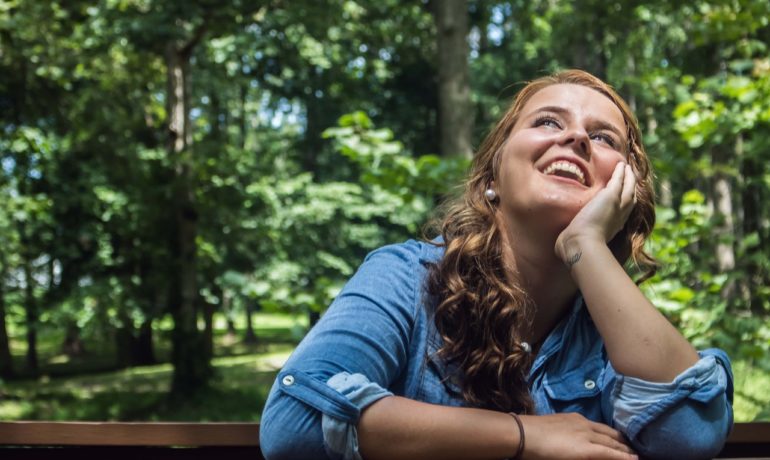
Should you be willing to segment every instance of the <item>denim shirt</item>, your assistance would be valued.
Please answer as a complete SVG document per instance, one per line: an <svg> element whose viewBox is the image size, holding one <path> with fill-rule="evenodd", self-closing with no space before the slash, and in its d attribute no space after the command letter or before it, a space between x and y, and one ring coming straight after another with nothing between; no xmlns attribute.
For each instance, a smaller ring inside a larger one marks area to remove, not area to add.
<svg viewBox="0 0 770 460"><path fill-rule="evenodd" d="M318 323L300 343L276 378L261 418L260 443L265 459L360 459L356 427L362 410L383 397L394 395L445 406L466 406L459 387L452 383L458 372L435 357L442 343L433 322L424 289L427 266L443 257L443 248L411 240L405 243L387 246L370 253ZM709 458L719 453L732 426L732 375L728 356L718 348L699 351L700 360L669 383L656 383L618 374L610 365L602 339L580 297L571 311L549 334L540 349L529 374L529 385L537 414L577 412L591 420L609 425L624 433L635 450L642 456L656 458Z"/></svg>

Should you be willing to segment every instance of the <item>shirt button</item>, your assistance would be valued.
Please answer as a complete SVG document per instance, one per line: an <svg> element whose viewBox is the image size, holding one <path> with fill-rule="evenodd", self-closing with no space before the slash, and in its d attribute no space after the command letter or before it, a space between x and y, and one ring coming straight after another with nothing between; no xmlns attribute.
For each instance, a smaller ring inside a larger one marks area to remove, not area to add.
<svg viewBox="0 0 770 460"><path fill-rule="evenodd" d="M584 387L589 390L594 389L596 385L595 381L590 379L589 379L584 382Z"/></svg>
<svg viewBox="0 0 770 460"><path fill-rule="evenodd" d="M287 375L283 377L282 382L285 386L291 386L294 382L294 377L291 375Z"/></svg>

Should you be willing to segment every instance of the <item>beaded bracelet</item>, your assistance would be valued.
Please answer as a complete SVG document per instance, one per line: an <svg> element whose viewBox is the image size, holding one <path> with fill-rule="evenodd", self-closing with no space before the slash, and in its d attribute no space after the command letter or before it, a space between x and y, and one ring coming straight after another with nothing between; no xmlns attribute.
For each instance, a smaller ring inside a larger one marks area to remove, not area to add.
<svg viewBox="0 0 770 460"><path fill-rule="evenodd" d="M516 460L520 458L524 450L525 444L525 437L524 428L522 423L518 415L512 412L508 412L514 419L518 425L520 438L519 439L519 444L516 452L514 456L506 460Z"/></svg>

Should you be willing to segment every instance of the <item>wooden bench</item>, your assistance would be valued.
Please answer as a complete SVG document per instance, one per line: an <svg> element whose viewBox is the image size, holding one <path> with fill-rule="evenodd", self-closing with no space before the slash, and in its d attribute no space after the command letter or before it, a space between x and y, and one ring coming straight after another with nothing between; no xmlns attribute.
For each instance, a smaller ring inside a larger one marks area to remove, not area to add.
<svg viewBox="0 0 770 460"><path fill-rule="evenodd" d="M259 446L259 425L255 423L131 423L109 422L0 422L0 458L40 459L55 458L99 459L114 460L128 458L143 460L168 459L217 459L222 460L263 459ZM737 423L723 451L717 458L770 458L770 422Z"/></svg>

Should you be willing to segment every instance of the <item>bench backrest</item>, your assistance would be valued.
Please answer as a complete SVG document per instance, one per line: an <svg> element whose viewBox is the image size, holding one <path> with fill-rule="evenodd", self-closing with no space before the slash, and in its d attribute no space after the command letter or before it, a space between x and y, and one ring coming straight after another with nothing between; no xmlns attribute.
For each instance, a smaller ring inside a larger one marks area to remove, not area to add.
<svg viewBox="0 0 770 460"><path fill-rule="evenodd" d="M247 459L263 459L259 447L259 425L255 423L172 423L72 422L0 422L0 458L50 458L76 455L78 459L100 458L111 460L122 458L137 458L141 460L150 460L154 458L170 458L191 459L196 458ZM770 422L737 423L723 451L717 458L749 458L770 457Z"/></svg>

